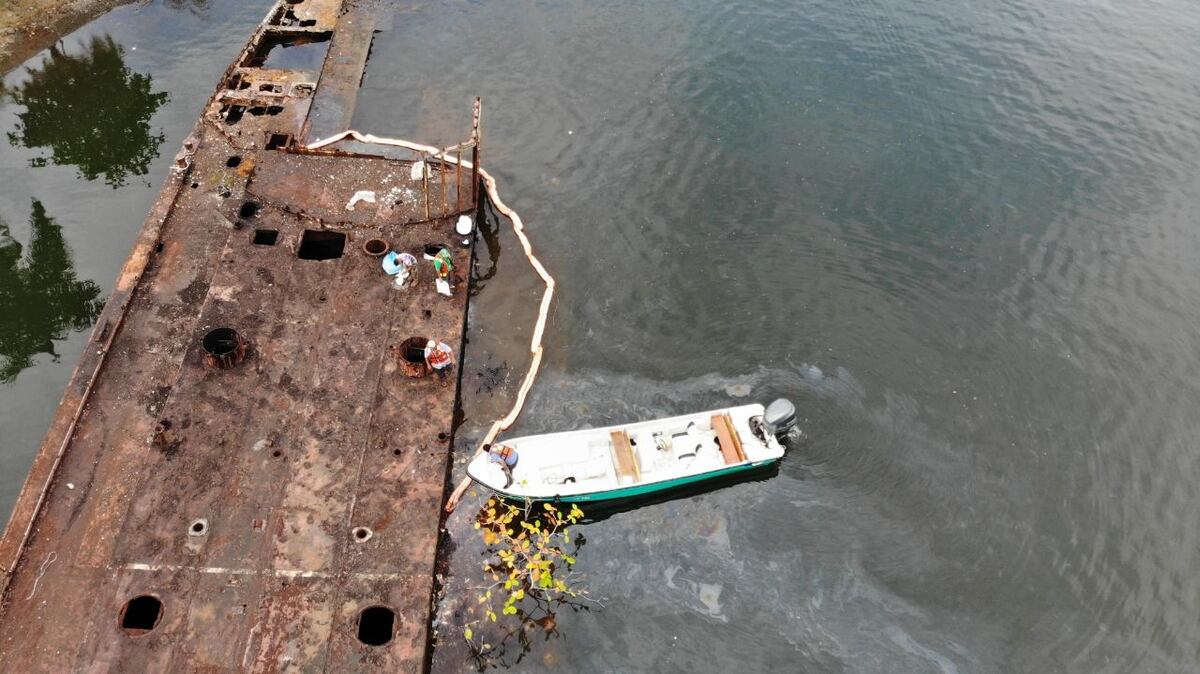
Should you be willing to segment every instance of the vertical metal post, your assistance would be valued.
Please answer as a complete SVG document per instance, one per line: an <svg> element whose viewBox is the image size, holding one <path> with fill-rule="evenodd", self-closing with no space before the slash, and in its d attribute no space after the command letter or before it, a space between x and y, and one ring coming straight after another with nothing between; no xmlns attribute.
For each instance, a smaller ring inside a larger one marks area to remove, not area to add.
<svg viewBox="0 0 1200 674"><path fill-rule="evenodd" d="M481 143L481 98L476 96L473 107L472 136L473 143L472 154L472 197L474 204L478 203L478 192L479 176L478 171L480 167L481 155L480 147Z"/></svg>
<svg viewBox="0 0 1200 674"><path fill-rule="evenodd" d="M478 174L478 169L479 165L478 160L479 155L477 145L472 145L472 152L471 194L473 204L478 204L478 196L477 192L479 179Z"/></svg>
<svg viewBox="0 0 1200 674"><path fill-rule="evenodd" d="M442 158L439 165L439 178L441 197L441 215L444 219L448 215L447 196L447 165L445 160L446 154L444 150L441 154Z"/></svg>
<svg viewBox="0 0 1200 674"><path fill-rule="evenodd" d="M428 184L429 172L428 158L424 153L420 153L422 165L423 188L425 205L425 220L430 220L430 200Z"/></svg>
<svg viewBox="0 0 1200 674"><path fill-rule="evenodd" d="M456 212L460 212L463 211L461 189L461 174L462 152L460 145L456 153L455 170L455 185L456 207Z"/></svg>

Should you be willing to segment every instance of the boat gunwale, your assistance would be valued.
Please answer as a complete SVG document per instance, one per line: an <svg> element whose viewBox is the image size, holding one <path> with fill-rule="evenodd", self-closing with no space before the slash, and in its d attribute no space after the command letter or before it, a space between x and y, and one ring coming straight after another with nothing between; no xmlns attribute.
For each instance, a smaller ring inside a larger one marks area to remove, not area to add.
<svg viewBox="0 0 1200 674"><path fill-rule="evenodd" d="M782 459L787 450L776 439L771 438L761 445L771 454L765 457L753 458L693 473L686 473L628 485L612 484L610 488L552 495L515 494L493 486L476 476L471 467L477 464L486 466L487 458L481 454L466 465L466 475L481 486L494 492L504 498L515 501L584 502L626 498L666 490L744 470L767 466ZM764 413L765 407L758 403L747 404L630 423L524 436L505 440L504 444L518 445L524 442L570 436L591 436L602 437L616 430L631 432L645 428L685 421L708 420L717 414L730 414L732 420L734 412L742 412L736 416L750 418ZM736 430L738 422L734 419L733 424ZM751 411L749 415L744 415L747 410Z"/></svg>
<svg viewBox="0 0 1200 674"><path fill-rule="evenodd" d="M669 479L624 486L602 491L583 492L574 494L547 496L538 496L514 494L490 487L486 487L505 500L522 503L526 502L579 503L629 499L684 487L695 483L717 479L742 472L765 468L782 460L783 456L726 465L707 471L679 476Z"/></svg>

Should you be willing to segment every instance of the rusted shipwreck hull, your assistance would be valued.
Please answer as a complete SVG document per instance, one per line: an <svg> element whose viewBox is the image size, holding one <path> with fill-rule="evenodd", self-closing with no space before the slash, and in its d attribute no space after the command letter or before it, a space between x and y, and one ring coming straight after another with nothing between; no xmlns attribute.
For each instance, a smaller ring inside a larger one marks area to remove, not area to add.
<svg viewBox="0 0 1200 674"><path fill-rule="evenodd" d="M33 466L0 545L4 595L0 618L0 671L410 671L424 668L435 561L458 387L402 365L405 339L435 337L461 349L473 248L453 231L458 214L476 212L478 175L432 156L381 156L365 146L336 143L311 152L305 146L348 127L374 29L370 13L347 0L290 0L277 4L223 79L168 177L93 333ZM456 290L451 298L435 293L432 266L422 262L407 288L397 290L362 246L373 238L420 257L427 243L447 244L453 254ZM271 49L301 42L328 45L318 70L269 69ZM478 103L470 138L451 153L478 164ZM376 200L347 204L359 190L373 191Z"/></svg>

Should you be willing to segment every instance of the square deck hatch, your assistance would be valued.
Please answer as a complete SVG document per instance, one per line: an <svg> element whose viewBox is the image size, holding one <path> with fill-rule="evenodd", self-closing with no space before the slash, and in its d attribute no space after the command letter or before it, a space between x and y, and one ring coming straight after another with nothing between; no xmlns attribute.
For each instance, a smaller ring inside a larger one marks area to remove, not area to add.
<svg viewBox="0 0 1200 674"><path fill-rule="evenodd" d="M339 232L316 230L305 230L302 236L300 245L297 254L299 258L307 260L326 260L339 258L343 255L346 239L346 234Z"/></svg>

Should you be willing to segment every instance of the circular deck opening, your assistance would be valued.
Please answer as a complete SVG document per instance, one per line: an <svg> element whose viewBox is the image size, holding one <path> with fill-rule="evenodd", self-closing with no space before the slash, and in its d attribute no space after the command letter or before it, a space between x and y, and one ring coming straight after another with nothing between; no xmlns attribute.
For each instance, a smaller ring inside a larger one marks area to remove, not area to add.
<svg viewBox="0 0 1200 674"><path fill-rule="evenodd" d="M234 329L226 327L221 327L212 330L205 335L202 341L206 362L212 367L223 369L231 367L239 363L244 359L248 344L246 340Z"/></svg>
<svg viewBox="0 0 1200 674"><path fill-rule="evenodd" d="M359 614L357 636L359 641L370 646L380 646L386 644L392 640L394 632L395 620L395 612L390 608L383 606L373 606L365 609Z"/></svg>
<svg viewBox="0 0 1200 674"><path fill-rule="evenodd" d="M226 162L226 166L230 168L236 168L241 164L242 160L241 156L233 155L228 158Z"/></svg>
<svg viewBox="0 0 1200 674"><path fill-rule="evenodd" d="M202 344L204 348L204 360L211 367L222 369L233 367L245 359L249 343L232 327L218 327L204 336Z"/></svg>
<svg viewBox="0 0 1200 674"><path fill-rule="evenodd" d="M389 247L388 242L382 239L374 238L365 242L363 246L363 250L368 256L378 257L386 253Z"/></svg>
<svg viewBox="0 0 1200 674"><path fill-rule="evenodd" d="M244 218L253 218L259 213L261 206L258 202L252 201L247 201L242 203L239 209L239 217Z"/></svg>
<svg viewBox="0 0 1200 674"><path fill-rule="evenodd" d="M360 527L353 528L352 532L352 536L355 541L361 543L368 541L373 537L373 533L371 529L367 527Z"/></svg>
<svg viewBox="0 0 1200 674"><path fill-rule="evenodd" d="M236 352L239 335L233 328L216 328L205 335L203 342L204 349L208 353L217 356L224 356Z"/></svg>
<svg viewBox="0 0 1200 674"><path fill-rule="evenodd" d="M208 523L206 519L201 518L193 521L189 527L188 532L190 536L202 536L206 534L208 529Z"/></svg>
<svg viewBox="0 0 1200 674"><path fill-rule="evenodd" d="M119 618L121 627L129 636L139 636L149 633L159 624L162 616L162 601L152 595L141 595L128 600L121 610Z"/></svg>
<svg viewBox="0 0 1200 674"><path fill-rule="evenodd" d="M428 375L429 371L424 352L428 338L420 336L413 336L403 341L399 347L399 365L406 375L415 378L420 378Z"/></svg>

